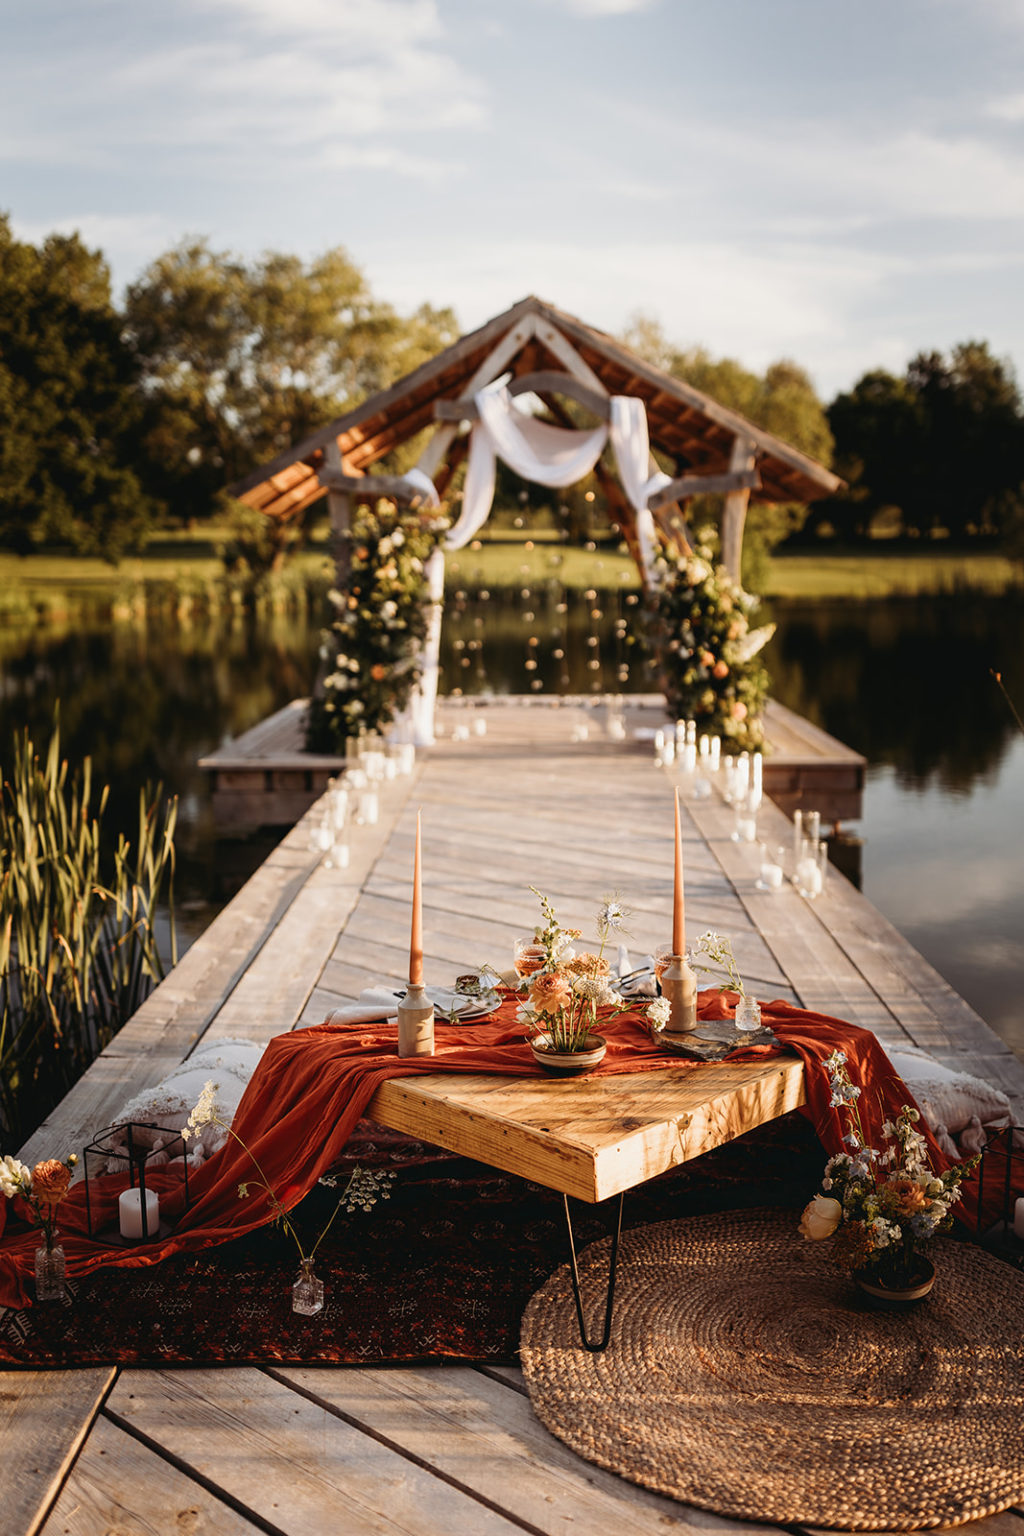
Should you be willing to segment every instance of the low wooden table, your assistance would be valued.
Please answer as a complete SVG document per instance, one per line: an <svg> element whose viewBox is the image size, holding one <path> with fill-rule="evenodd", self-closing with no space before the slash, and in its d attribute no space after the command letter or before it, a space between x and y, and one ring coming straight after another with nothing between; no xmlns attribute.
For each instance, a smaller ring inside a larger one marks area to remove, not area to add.
<svg viewBox="0 0 1024 1536"><path fill-rule="evenodd" d="M803 1065L798 1058L783 1055L758 1063L688 1063L632 1074L584 1076L567 1079L436 1073L398 1078L382 1084L368 1105L367 1115L379 1123L560 1192L565 1204L572 1278L582 1341L589 1351L604 1350L610 1337L622 1199L625 1192L805 1103ZM613 1237L603 1337L592 1342L586 1334L568 1196L593 1204L618 1195L618 1217Z"/></svg>

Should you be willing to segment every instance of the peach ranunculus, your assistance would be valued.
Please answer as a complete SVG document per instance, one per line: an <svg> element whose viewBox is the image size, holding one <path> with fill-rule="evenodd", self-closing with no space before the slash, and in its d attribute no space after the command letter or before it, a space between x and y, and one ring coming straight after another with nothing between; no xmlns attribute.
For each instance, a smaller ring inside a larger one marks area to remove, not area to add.
<svg viewBox="0 0 1024 1536"><path fill-rule="evenodd" d="M41 1205L54 1209L59 1205L65 1196L71 1181L71 1170L60 1160L51 1158L36 1164L32 1172L32 1198Z"/></svg>
<svg viewBox="0 0 1024 1536"><path fill-rule="evenodd" d="M929 1203L925 1190L911 1177L895 1177L890 1182L889 1189L899 1215L909 1217L923 1210Z"/></svg>
<svg viewBox="0 0 1024 1536"><path fill-rule="evenodd" d="M738 700L733 703L731 713L733 719L741 722L747 718L748 712L747 705L742 701Z"/></svg>
<svg viewBox="0 0 1024 1536"><path fill-rule="evenodd" d="M572 997L570 985L566 977L557 973L539 973L530 985L530 995L533 1006L537 1011L546 1015L554 1015L570 1005Z"/></svg>
<svg viewBox="0 0 1024 1536"><path fill-rule="evenodd" d="M830 1237L839 1225L842 1214L842 1206L837 1199L817 1193L807 1206L802 1214L799 1226L800 1233L806 1239L818 1240Z"/></svg>

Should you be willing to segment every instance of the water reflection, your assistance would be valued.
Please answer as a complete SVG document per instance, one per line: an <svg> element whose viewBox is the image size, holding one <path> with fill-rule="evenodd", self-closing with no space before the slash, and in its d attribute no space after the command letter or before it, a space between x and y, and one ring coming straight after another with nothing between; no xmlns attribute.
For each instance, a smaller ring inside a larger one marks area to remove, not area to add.
<svg viewBox="0 0 1024 1536"><path fill-rule="evenodd" d="M774 604L778 630L767 654L775 697L866 755L870 765L862 831L864 892L1024 1056L1024 1012L1016 1004L1024 982L1024 746L989 669L1001 669L1011 696L1024 701L1024 599L1019 593L1000 599L970 596L848 604L830 602ZM318 620L304 615L198 622L188 629L169 622L0 633L0 753L7 764L13 731L27 724L40 745L48 735L54 699L60 698L65 750L74 761L91 752L98 780L111 783L110 829L131 831L140 783L160 780L181 798L178 890L186 944L268 853L274 834L241 843L217 838L198 758L310 689L315 674ZM572 594L555 581L489 597L451 592L443 635L443 692L645 692L653 686L641 649L632 642L635 594L618 590Z"/></svg>

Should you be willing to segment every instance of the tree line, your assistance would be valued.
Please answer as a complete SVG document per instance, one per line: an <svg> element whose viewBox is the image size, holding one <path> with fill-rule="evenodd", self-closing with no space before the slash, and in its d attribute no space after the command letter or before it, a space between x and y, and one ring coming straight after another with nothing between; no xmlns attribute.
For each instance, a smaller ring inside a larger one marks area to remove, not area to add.
<svg viewBox="0 0 1024 1536"><path fill-rule="evenodd" d="M155 260L115 304L105 259L75 236L50 235L37 246L15 238L8 218L0 214L0 546L21 552L55 544L114 560L141 545L153 529L204 520L223 508L223 487L433 356L460 334L454 311L424 305L406 317L375 297L362 273L341 246L309 262L274 251L248 263L199 239L186 241ZM670 344L654 320L636 317L623 339L642 355L842 474L848 489L825 503L752 509L753 543L830 533L846 541L864 540L880 530L990 541L1024 557L1024 404L1011 366L978 341L913 358L902 377L874 369L826 406L799 364L781 359L759 376L736 362Z"/></svg>

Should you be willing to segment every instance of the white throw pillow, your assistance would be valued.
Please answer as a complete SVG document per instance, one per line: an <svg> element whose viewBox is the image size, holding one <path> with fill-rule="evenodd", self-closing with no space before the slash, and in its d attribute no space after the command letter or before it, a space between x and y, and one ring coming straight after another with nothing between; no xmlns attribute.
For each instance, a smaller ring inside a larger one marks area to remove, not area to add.
<svg viewBox="0 0 1024 1536"><path fill-rule="evenodd" d="M893 1066L907 1085L944 1152L956 1159L981 1150L987 1130L1008 1124L1011 1118L1011 1105L1007 1095L981 1078L946 1066L918 1048L902 1045L887 1052Z"/></svg>
<svg viewBox="0 0 1024 1536"><path fill-rule="evenodd" d="M252 1041L225 1038L203 1044L185 1061L171 1071L158 1085L135 1096L125 1104L114 1118L112 1125L121 1126L131 1122L157 1127L155 1131L141 1134L157 1152L157 1162L164 1141L181 1132L206 1083L212 1079L217 1085L214 1102L217 1118L230 1126L243 1092L266 1048ZM188 1144L188 1160L191 1166L197 1166L222 1147L227 1139L228 1131L220 1125L208 1124ZM125 1144L127 1138L115 1136L111 1144L118 1149ZM115 1162L109 1165L111 1169L119 1165Z"/></svg>

